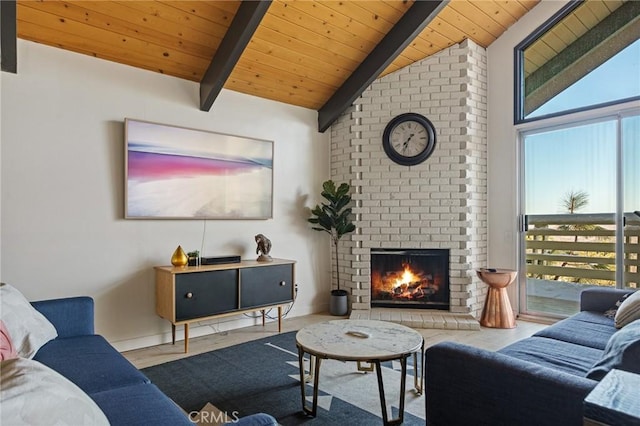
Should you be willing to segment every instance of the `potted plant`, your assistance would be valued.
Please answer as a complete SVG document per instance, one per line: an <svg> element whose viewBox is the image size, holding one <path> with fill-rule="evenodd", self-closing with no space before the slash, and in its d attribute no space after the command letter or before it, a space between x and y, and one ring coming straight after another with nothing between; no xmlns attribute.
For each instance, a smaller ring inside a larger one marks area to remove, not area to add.
<svg viewBox="0 0 640 426"><path fill-rule="evenodd" d="M199 266L199 253L198 249L187 253L188 262L188 266Z"/></svg>
<svg viewBox="0 0 640 426"><path fill-rule="evenodd" d="M345 315L347 312L347 291L340 289L340 283L338 247L339 242L342 237L347 234L353 232L356 228L351 219L352 210L349 206L351 200L350 191L350 187L347 183L343 183L338 186L331 180L323 182L323 190L320 194L328 201L317 205L311 211L312 216L307 221L314 225L312 229L328 233L335 248L336 259L337 289L331 291L330 313L333 315Z"/></svg>

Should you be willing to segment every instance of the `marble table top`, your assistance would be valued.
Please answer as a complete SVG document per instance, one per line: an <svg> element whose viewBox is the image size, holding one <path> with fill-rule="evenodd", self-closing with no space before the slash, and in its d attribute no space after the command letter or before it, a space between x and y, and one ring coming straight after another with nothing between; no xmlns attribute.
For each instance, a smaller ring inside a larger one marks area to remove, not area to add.
<svg viewBox="0 0 640 426"><path fill-rule="evenodd" d="M374 320L333 320L307 326L298 331L296 338L297 344L303 348L306 352L320 357L348 361L359 361L397 359L403 355L417 352L421 350L423 342L423 337L419 332L406 326L390 322Z"/></svg>

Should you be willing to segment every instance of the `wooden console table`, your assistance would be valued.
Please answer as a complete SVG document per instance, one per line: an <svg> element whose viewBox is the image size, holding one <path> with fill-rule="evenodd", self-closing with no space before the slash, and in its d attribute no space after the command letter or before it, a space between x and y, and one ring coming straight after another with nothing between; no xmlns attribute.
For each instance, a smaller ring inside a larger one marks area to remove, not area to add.
<svg viewBox="0 0 640 426"><path fill-rule="evenodd" d="M293 301L295 294L294 280L295 276L294 270L295 260L273 259L273 262L259 262L251 260L244 260L239 263L188 267L156 266L156 314L172 323L172 341L175 345L176 326L184 324L185 353L188 352L189 332L189 324L193 322L250 312L261 311L263 327L265 325L265 309L278 308L278 332L282 331L282 308Z"/></svg>

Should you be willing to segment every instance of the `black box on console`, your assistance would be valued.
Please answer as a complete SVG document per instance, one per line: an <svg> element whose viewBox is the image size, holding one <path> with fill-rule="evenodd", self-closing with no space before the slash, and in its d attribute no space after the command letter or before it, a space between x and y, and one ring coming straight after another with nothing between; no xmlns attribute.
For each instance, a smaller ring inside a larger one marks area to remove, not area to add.
<svg viewBox="0 0 640 426"><path fill-rule="evenodd" d="M218 256L216 257L201 257L201 265L212 265L232 263L241 263L241 256Z"/></svg>

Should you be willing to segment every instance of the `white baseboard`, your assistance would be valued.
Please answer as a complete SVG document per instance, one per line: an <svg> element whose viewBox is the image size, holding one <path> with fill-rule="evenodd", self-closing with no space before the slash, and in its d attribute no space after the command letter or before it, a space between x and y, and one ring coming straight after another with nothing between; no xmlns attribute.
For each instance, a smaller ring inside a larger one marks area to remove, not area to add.
<svg viewBox="0 0 640 426"><path fill-rule="evenodd" d="M261 317L258 310L254 314L258 318L250 318L243 314L204 321L191 323L189 329L189 337L194 338L223 332L262 324ZM171 343L171 333L170 328L164 333L113 342L109 342L120 352L122 352L154 346L167 343ZM307 315L320 312L326 311L326 308L309 306L305 307L301 306L296 306L284 319ZM176 342L180 341L184 342L183 326L178 326L176 332ZM275 319L267 319L267 323L277 321L277 309L273 309L269 315Z"/></svg>

